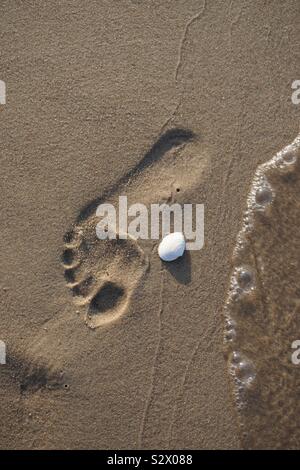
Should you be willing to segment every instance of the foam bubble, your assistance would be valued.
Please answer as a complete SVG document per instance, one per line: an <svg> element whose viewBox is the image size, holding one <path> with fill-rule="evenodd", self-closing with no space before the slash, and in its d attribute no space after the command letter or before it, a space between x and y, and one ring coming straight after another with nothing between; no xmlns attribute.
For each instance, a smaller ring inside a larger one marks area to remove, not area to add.
<svg viewBox="0 0 300 470"><path fill-rule="evenodd" d="M235 329L231 329L233 330L229 330L225 332L225 336L224 337L225 341L229 342L233 342L236 338L237 334Z"/></svg>
<svg viewBox="0 0 300 470"><path fill-rule="evenodd" d="M248 393L252 390L255 385L256 381L256 374L254 366L252 362L248 358L238 351L233 351L230 358L230 365L229 369L233 379L234 385L234 393L236 401L236 405L240 411L244 409L247 405Z"/></svg>
<svg viewBox="0 0 300 470"><path fill-rule="evenodd" d="M241 267L238 272L237 279L239 286L243 289L248 289L252 287L254 282L254 277L253 273L250 269Z"/></svg>
<svg viewBox="0 0 300 470"><path fill-rule="evenodd" d="M289 151L282 155L282 160L287 164L294 164L296 162L297 158L295 153L291 151Z"/></svg>
<svg viewBox="0 0 300 470"><path fill-rule="evenodd" d="M257 189L255 197L256 201L259 205L264 205L268 204L272 201L273 197L272 196L272 192L269 187L264 186L266 187L261 187Z"/></svg>
<svg viewBox="0 0 300 470"><path fill-rule="evenodd" d="M241 354L237 351L233 351L231 356L231 360L233 364L238 364L241 360Z"/></svg>
<svg viewBox="0 0 300 470"><path fill-rule="evenodd" d="M230 291L231 289L231 300L237 301L243 298L248 297L250 293L254 291L255 286L255 282L254 271L250 267L246 266L241 266L236 268L232 277L231 282Z"/></svg>
<svg viewBox="0 0 300 470"><path fill-rule="evenodd" d="M225 342L232 342L235 340L237 335L236 330L236 324L234 320L230 318L227 317L226 320L225 325L225 329L224 338Z"/></svg>
<svg viewBox="0 0 300 470"><path fill-rule="evenodd" d="M241 383L241 384L245 385L249 385L254 381L255 377L255 373L254 368L251 362L246 359L241 359L238 363L237 361L236 370L236 376Z"/></svg>

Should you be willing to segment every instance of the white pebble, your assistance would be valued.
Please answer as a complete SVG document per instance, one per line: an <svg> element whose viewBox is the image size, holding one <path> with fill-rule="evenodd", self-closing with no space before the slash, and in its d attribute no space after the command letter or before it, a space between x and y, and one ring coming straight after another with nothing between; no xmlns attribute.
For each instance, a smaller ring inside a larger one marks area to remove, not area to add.
<svg viewBox="0 0 300 470"><path fill-rule="evenodd" d="M180 232L175 232L165 236L159 245L158 249L158 253L160 257L163 261L172 261L183 255L185 248L185 242L184 235Z"/></svg>

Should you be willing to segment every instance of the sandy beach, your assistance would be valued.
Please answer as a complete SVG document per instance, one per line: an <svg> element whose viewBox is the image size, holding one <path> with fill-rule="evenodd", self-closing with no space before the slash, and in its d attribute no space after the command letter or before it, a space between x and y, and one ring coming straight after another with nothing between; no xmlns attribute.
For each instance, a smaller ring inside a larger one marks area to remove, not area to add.
<svg viewBox="0 0 300 470"><path fill-rule="evenodd" d="M6 103L0 105L1 129L1 272L0 297L1 307L0 340L6 344L6 364L0 364L0 449L197 449L300 448L300 435L297 430L300 413L295 386L299 388L300 366L290 364L291 342L300 339L299 320L300 291L299 262L300 236L297 229L300 195L299 142L294 143L289 169L283 175L263 170L272 190L262 195L262 206L275 201L267 222L255 217L249 236L252 248L235 257L238 236L249 213L249 196L257 170L297 138L300 130L300 105L292 102L292 83L300 78L300 1L142 0L48 0L2 0L0 7L0 78L6 85ZM168 264L161 261L157 253L157 240L96 241L95 212L100 202L115 205L124 194L130 204L172 202L204 205L204 246ZM237 408L228 360L236 347L224 348L224 310L229 304L230 315L237 315L228 290L235 267L252 264L254 251L259 259L253 267L258 295L255 320L237 316L238 348L251 358L259 385L245 414Z"/></svg>

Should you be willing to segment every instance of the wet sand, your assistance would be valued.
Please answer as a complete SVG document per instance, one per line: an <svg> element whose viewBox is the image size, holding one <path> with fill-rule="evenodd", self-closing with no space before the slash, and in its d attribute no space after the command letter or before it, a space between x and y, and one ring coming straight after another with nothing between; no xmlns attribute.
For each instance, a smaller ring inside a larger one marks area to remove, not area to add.
<svg viewBox="0 0 300 470"><path fill-rule="evenodd" d="M296 1L132 1L6 1L0 5L1 54L0 59L0 79L7 83L7 104L0 105L1 127L1 314L0 337L7 345L7 365L0 365L1 448L98 448L181 448L300 447L299 436L293 430L293 385L286 384L281 401L288 397L287 423L280 423L280 431L274 439L271 420L241 419L251 432L267 433L269 440L245 440L240 431L241 418L236 406L223 343L224 309L232 272L232 255L247 206L247 198L257 168L294 140L299 131L300 107L291 102L291 83L300 77L299 63L300 29L300 4ZM178 186L177 201L205 204L205 247L165 268L149 243L142 247L130 242L117 247L93 245L93 211L98 201L115 201L125 190L131 201L149 204L172 196ZM298 285L295 271L279 270L275 243L265 246L262 229L253 239L266 258L269 272L276 266L276 286L268 285L268 305L278 304L273 321L282 313L281 289L293 275L293 296ZM89 290L104 284L106 297L117 295L116 312L107 322L86 325L86 318L98 304ZM288 230L295 233L297 178L290 190ZM294 236L286 241L281 265L298 255ZM280 417L281 404L273 400L272 407ZM263 346L251 339L250 351ZM275 368L274 377L281 381L281 368ZM266 397L273 386L265 385ZM267 415L265 405L258 417ZM267 366L262 356L261 371ZM170 159L175 162L169 174Z"/></svg>
<svg viewBox="0 0 300 470"><path fill-rule="evenodd" d="M300 438L298 425L300 416L298 403L299 377L299 273L298 255L300 247L300 238L296 221L299 217L299 206L300 134L294 141L279 152L269 161L258 167L248 196L247 205L241 230L238 235L233 257L234 267L227 301L225 305L225 332L224 339L228 360L229 373L232 377L234 396L239 415L239 422L243 446L249 448L298 448Z"/></svg>

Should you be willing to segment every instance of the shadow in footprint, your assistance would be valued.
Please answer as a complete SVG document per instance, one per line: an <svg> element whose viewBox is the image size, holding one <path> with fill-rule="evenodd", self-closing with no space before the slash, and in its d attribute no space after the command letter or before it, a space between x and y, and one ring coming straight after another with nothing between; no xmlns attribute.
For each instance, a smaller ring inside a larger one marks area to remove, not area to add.
<svg viewBox="0 0 300 470"><path fill-rule="evenodd" d="M94 328L114 320L117 317L124 311L127 301L126 289L121 285L107 280L100 288L93 297L90 302L86 318L86 321L89 327Z"/></svg>
<svg viewBox="0 0 300 470"><path fill-rule="evenodd" d="M122 301L124 300L125 292L124 288L120 285L109 281L104 284L95 295L90 302L89 315L96 315L101 314L108 311L112 311L116 308L119 308Z"/></svg>

